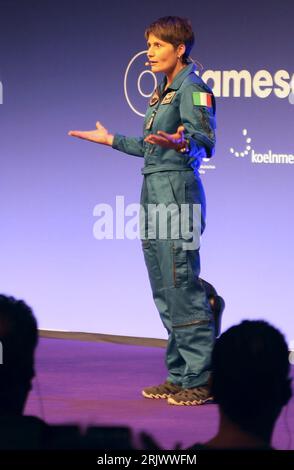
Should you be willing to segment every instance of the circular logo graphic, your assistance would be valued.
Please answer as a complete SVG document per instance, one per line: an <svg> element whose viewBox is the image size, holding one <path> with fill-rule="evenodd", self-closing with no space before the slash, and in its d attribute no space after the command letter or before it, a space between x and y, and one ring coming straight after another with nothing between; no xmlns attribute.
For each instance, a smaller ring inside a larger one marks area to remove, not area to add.
<svg viewBox="0 0 294 470"><path fill-rule="evenodd" d="M146 55L147 49L136 54L130 61L127 66L124 77L124 91L127 102L133 112L140 116L144 117L146 108L146 99L151 97L157 85L157 80L155 74L150 70L146 69L145 63L147 60Z"/></svg>

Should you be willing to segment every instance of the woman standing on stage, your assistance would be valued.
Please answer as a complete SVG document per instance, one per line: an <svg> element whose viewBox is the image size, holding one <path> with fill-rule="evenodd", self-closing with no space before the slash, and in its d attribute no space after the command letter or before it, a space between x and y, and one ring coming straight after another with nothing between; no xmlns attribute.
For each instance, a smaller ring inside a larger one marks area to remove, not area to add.
<svg viewBox="0 0 294 470"><path fill-rule="evenodd" d="M151 24L146 30L148 64L154 73L163 72L165 77L153 94L146 112L142 137L128 137L118 134L111 134L98 122L94 131L70 131L70 135L106 145L128 154L143 157L145 163L142 172L144 176L141 198L141 205L147 212L150 205L177 206L180 218L183 213L183 203L188 209L189 234L203 234L205 226L205 195L198 171L203 157L209 158L214 154L215 138L215 101L212 91L195 72L196 67L188 56L195 41L190 21L182 18L169 16L161 18ZM168 343L166 353L166 363L168 374L165 382L142 390L143 396L150 399L166 398L170 405L200 405L212 400L209 388L210 362L215 335L212 315L204 289L199 279L200 269L199 245L194 236L189 239L181 232L180 237L173 236L173 216L169 212L168 221L170 231L165 238L159 237L157 227L155 238L148 238L148 228L154 234L147 217L142 238L143 251L152 289L153 297L163 323L168 333ZM201 207L196 221L194 207Z"/></svg>

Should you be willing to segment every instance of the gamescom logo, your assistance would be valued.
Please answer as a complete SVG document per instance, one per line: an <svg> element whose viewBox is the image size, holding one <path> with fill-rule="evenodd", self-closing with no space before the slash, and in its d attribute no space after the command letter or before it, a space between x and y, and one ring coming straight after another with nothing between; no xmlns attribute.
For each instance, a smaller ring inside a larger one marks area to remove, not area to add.
<svg viewBox="0 0 294 470"><path fill-rule="evenodd" d="M201 78L211 87L215 97L228 98L246 98L257 97L261 99L265 99L272 95L280 99L288 98L288 102L293 105L294 103L294 74L290 75L288 71L283 69L279 70L272 74L269 71L262 69L253 74L247 70L243 70L239 71L235 70L207 70L201 74ZM134 55L127 65L124 77L124 91L127 102L132 111L138 115L143 117L145 113L147 99L151 97L157 85L157 79L155 74L150 70L146 70L145 62L147 50L144 50ZM200 75L199 71L195 72Z"/></svg>
<svg viewBox="0 0 294 470"><path fill-rule="evenodd" d="M216 70L206 70L200 77L211 87L215 97L228 98L244 98L257 97L261 99L267 99L271 94L280 99L288 98L289 103L294 105L294 74L290 75L288 71L281 69L272 74L266 70L259 70L254 75L247 70L243 70L239 71L235 70L224 71ZM149 100L157 86L157 79L155 74L151 70L147 70L145 64L147 50L136 53L128 63L124 77L124 92L127 103L133 112L139 116L144 117L147 101ZM256 153L251 144L251 139L247 134L247 130L244 128L243 133L245 140L243 149L236 151L232 147L230 150L235 157L244 157L250 154L252 163L285 163L290 164L294 163L292 154L278 154L274 153L270 150L266 153ZM203 159L203 163L198 172L203 175L207 170L216 170L215 165L210 163L210 159Z"/></svg>
<svg viewBox="0 0 294 470"><path fill-rule="evenodd" d="M242 150L237 151L233 148L230 149L231 154L236 157L245 157L250 154L251 162L255 164L294 164L294 154L279 153L275 153L270 150L266 153L259 153L255 151L252 147L252 139L248 135L247 129L243 129L242 133L244 137L244 146Z"/></svg>

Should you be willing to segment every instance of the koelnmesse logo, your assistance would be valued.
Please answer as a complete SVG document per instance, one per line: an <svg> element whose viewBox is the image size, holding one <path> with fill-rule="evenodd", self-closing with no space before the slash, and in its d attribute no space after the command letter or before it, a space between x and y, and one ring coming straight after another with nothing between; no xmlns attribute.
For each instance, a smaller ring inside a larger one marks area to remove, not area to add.
<svg viewBox="0 0 294 470"><path fill-rule="evenodd" d="M236 150L233 148L229 148L232 155L238 158L243 158L250 154L251 162L255 164L294 164L294 155L285 153L274 153L270 148L266 153L262 153L258 152L252 148L252 139L248 135L247 129L243 129L242 133L244 137L244 142L242 150Z"/></svg>

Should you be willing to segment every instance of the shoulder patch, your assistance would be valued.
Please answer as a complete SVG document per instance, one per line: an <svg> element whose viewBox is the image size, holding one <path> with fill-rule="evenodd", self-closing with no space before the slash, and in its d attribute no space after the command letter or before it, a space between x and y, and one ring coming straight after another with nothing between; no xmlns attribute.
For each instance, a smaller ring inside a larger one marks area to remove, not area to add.
<svg viewBox="0 0 294 470"><path fill-rule="evenodd" d="M201 106L212 107L212 96L210 93L202 92L192 92L193 102L193 104L197 106Z"/></svg>

